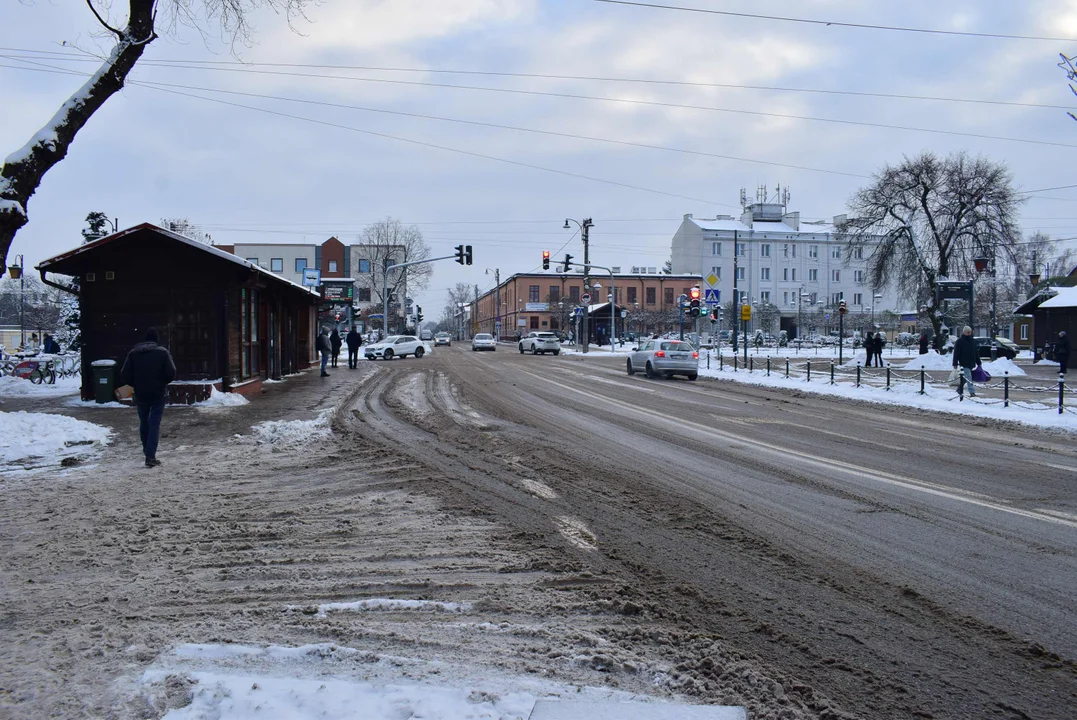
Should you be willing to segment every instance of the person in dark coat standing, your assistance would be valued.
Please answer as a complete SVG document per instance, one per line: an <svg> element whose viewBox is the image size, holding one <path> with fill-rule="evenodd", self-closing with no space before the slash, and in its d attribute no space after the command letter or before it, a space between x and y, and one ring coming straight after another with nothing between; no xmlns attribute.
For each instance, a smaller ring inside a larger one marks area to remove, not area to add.
<svg viewBox="0 0 1077 720"><path fill-rule="evenodd" d="M321 377L328 377L329 375L326 370L331 350L330 340L326 329L323 327L318 336L316 342L316 350L320 353L321 359Z"/></svg>
<svg viewBox="0 0 1077 720"><path fill-rule="evenodd" d="M970 398L976 396L975 387L973 383L972 374L973 369L981 365L981 361L977 344L973 338L971 327L965 325L960 336L953 347L953 368L961 367L961 378L958 385L958 396L963 399L963 393L964 383L968 384Z"/></svg>
<svg viewBox="0 0 1077 720"><path fill-rule="evenodd" d="M338 358L342 345L342 339L337 329L335 327L330 335L331 355L331 363L333 368L337 368L338 364Z"/></svg>
<svg viewBox="0 0 1077 720"><path fill-rule="evenodd" d="M874 341L874 347L876 363L876 367L884 367L884 363L882 355L883 349L885 347L886 341L884 334L881 332L876 334Z"/></svg>
<svg viewBox="0 0 1077 720"><path fill-rule="evenodd" d="M863 344L866 354L866 358L865 367L872 367L872 363L874 355L874 333L868 332L865 337Z"/></svg>
<svg viewBox="0 0 1077 720"><path fill-rule="evenodd" d="M362 343L362 336L353 325L345 339L348 349L348 363L349 369L357 369L358 353Z"/></svg>
<svg viewBox="0 0 1077 720"><path fill-rule="evenodd" d="M1058 341L1054 345L1054 358L1059 364L1059 371L1060 375L1065 375L1070 353L1070 342L1066 331L1059 331Z"/></svg>
<svg viewBox="0 0 1077 720"><path fill-rule="evenodd" d="M153 327L146 332L143 342L139 343L129 352L120 372L121 379L124 384L132 386L139 419L139 430L146 467L155 467L161 464L155 457L160 437L160 426L166 401L167 385L176 378L176 368L169 351L158 343L158 333Z"/></svg>
<svg viewBox="0 0 1077 720"><path fill-rule="evenodd" d="M928 332L925 330L921 332L919 342L919 354L923 355L928 353L929 343L929 339Z"/></svg>

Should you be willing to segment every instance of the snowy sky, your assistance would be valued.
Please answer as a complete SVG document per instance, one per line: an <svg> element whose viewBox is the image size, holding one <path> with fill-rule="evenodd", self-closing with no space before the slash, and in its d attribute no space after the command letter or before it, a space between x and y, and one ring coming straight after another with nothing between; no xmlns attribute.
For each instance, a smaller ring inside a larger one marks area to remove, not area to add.
<svg viewBox="0 0 1077 720"><path fill-rule="evenodd" d="M436 256L450 254L459 242L474 245L475 266L440 263L419 302L429 318L437 315L447 288L460 281L491 287L494 267L504 275L538 268L542 248L558 254L574 232L562 230L565 217L593 217L592 262L609 265L662 265L682 214L738 213L739 188L789 186L791 207L807 219L832 217L874 170L909 153L966 150L1008 163L1018 187L1027 190L1076 184L1077 124L1056 106L1077 107L1058 62L1058 52L1077 53L1077 5L1067 0L959 0L886 3L845 0L684 0L687 6L852 23L1073 39L1016 40L825 26L625 6L584 0L323 0L291 29L271 11L256 14L253 44L235 50L248 67L238 66L227 42L183 28L152 43L131 79L188 87L162 90L135 83L110 100L79 135L68 157L48 174L29 206L30 224L18 235L12 253L25 253L28 264L76 246L86 212L102 210L125 226L166 217L188 217L220 242L354 239L366 224L389 215L420 225ZM108 43L82 0L7 0L0 25L0 157L20 148L83 81L76 76L29 71L44 66L90 72ZM1024 229L1077 238L1077 188L1033 193L1023 209ZM1000 101L1010 105L617 81L608 78L756 86ZM684 153L430 119L416 114L693 151ZM795 115L1037 141L1027 142L773 116ZM506 76L483 73L586 76L603 80ZM773 115L720 112L669 105L705 106ZM214 93L211 88L302 101ZM662 105L605 101L564 95L616 98ZM437 87L432 84L505 89L513 92ZM70 53L71 57L40 56L31 51ZM581 256L578 236L568 248Z"/></svg>

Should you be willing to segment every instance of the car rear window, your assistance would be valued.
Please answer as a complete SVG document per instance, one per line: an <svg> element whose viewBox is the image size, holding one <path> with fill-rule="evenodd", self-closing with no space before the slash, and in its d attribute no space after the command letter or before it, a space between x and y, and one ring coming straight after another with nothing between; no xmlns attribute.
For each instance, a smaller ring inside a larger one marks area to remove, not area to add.
<svg viewBox="0 0 1077 720"><path fill-rule="evenodd" d="M556 339L557 336L551 333L538 333L536 337L543 339Z"/></svg>
<svg viewBox="0 0 1077 720"><path fill-rule="evenodd" d="M690 352L694 350L694 347L690 344L685 342L675 341L673 342L664 342L660 344L660 349L665 351L686 352Z"/></svg>
<svg viewBox="0 0 1077 720"><path fill-rule="evenodd" d="M474 339L481 340L490 340L492 339L492 335L488 334L477 334Z"/></svg>

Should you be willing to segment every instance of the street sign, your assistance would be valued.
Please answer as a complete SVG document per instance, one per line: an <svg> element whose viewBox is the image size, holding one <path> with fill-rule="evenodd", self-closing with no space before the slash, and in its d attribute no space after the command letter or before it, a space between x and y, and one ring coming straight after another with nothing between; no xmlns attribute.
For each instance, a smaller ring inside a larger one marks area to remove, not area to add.
<svg viewBox="0 0 1077 720"><path fill-rule="evenodd" d="M623 319L627 317L627 312L626 310L622 310L620 314L621 318Z"/></svg>
<svg viewBox="0 0 1077 720"><path fill-rule="evenodd" d="M707 284L713 287L718 285L719 279L714 273L712 273L706 277L705 280Z"/></svg>
<svg viewBox="0 0 1077 720"><path fill-rule="evenodd" d="M591 301L591 295L588 293L584 293L581 298L581 302L585 305L589 305Z"/></svg>
<svg viewBox="0 0 1077 720"><path fill-rule="evenodd" d="M321 273L320 269L314 268L303 268L303 281L302 283L304 286L315 287L321 284Z"/></svg>
<svg viewBox="0 0 1077 720"><path fill-rule="evenodd" d="M743 304L741 307L741 321L751 321L751 305L747 304Z"/></svg>
<svg viewBox="0 0 1077 720"><path fill-rule="evenodd" d="M713 288L707 288L705 291L705 302L709 304L718 304L719 300L718 291Z"/></svg>
<svg viewBox="0 0 1077 720"><path fill-rule="evenodd" d="M584 313L585 308L578 306L574 308L574 315L578 317L582 316Z"/></svg>

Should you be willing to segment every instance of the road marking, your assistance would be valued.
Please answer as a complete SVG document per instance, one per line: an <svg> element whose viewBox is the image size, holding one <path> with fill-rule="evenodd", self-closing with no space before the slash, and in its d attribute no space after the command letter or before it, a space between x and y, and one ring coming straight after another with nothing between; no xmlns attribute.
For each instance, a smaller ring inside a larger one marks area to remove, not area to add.
<svg viewBox="0 0 1077 720"><path fill-rule="evenodd" d="M574 393L620 408L630 413L648 418L661 418L682 430L686 427L691 427L704 434L718 436L730 441L743 443L774 454L783 459L794 457L824 470L837 470L875 482L911 490L1031 519L1077 528L1077 519L1058 517L1058 513L1027 510L1010 506L1003 500L987 495L966 491L961 489L879 471L871 471L852 464L776 445L665 414L651 409L643 410L625 402L608 398L577 388ZM557 382L524 370L523 372L541 381L552 384Z"/></svg>
<svg viewBox="0 0 1077 720"><path fill-rule="evenodd" d="M827 430L782 419L756 418L742 418L712 414L711 417L718 421L731 422L748 426L763 424L786 425L807 431L834 436L852 442L859 442L873 444L878 444L874 441L849 436L847 433ZM904 452L909 452L908 448L887 444L886 449Z"/></svg>
<svg viewBox="0 0 1077 720"><path fill-rule="evenodd" d="M1039 463L1044 466L1055 469L1063 470L1071 472L1077 472L1077 467L1071 466L1065 466L1056 464L1048 463Z"/></svg>

